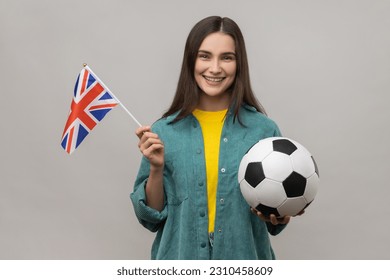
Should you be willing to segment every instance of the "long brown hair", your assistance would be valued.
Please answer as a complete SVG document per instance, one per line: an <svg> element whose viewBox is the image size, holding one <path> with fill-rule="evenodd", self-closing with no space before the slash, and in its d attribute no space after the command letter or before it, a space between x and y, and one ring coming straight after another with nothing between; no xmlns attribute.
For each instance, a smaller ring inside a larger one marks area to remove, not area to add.
<svg viewBox="0 0 390 280"><path fill-rule="evenodd" d="M170 107L163 116L164 118L177 112L180 112L172 122L176 122L191 114L196 107L199 100L200 90L195 80L194 74L195 64L199 48L204 39L211 33L222 32L232 37L235 43L235 47L237 67L235 79L230 89L232 96L229 107L234 113L234 120L237 118L240 123L239 110L242 104L245 103L254 107L261 113L266 114L264 109L254 95L250 84L249 69L244 39L240 29L234 21L227 17L211 16L200 21L193 27L188 36L185 47L181 71L176 92L172 103Z"/></svg>

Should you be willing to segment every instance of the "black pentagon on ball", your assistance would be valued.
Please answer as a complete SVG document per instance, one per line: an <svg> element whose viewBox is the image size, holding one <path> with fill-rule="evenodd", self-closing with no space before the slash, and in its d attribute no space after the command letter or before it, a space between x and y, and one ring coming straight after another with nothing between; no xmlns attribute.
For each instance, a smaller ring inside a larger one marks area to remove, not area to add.
<svg viewBox="0 0 390 280"><path fill-rule="evenodd" d="M286 194L289 198L302 196L304 194L307 181L305 177L294 171L282 182L283 186L285 190Z"/></svg>
<svg viewBox="0 0 390 280"><path fill-rule="evenodd" d="M260 204L256 207L256 211L257 210L263 214L264 216L268 217L272 214L273 214L277 217L281 216L280 215L280 214L276 208L271 207L261 204Z"/></svg>
<svg viewBox="0 0 390 280"><path fill-rule="evenodd" d="M262 181L265 179L264 171L263 170L262 163L260 162L251 162L247 165L244 177L247 182L254 188Z"/></svg>
<svg viewBox="0 0 390 280"><path fill-rule="evenodd" d="M273 141L273 150L276 151L289 155L291 155L297 148L292 142L287 139L278 139Z"/></svg>

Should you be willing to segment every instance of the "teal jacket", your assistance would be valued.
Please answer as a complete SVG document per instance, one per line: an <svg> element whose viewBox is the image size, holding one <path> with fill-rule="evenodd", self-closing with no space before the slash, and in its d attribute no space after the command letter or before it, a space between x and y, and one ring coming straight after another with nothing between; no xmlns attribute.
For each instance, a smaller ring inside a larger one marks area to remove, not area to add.
<svg viewBox="0 0 390 280"><path fill-rule="evenodd" d="M219 176L217 190L217 204L214 237L211 243L208 231L207 196L203 138L200 125L195 117L191 115L173 124L170 123L176 115L161 119L153 124L152 131L158 134L164 144L165 154L164 180L165 200L164 209L160 212L148 207L145 203L145 186L149 172L149 164L146 158L142 159L140 168L134 185L134 189L130 196L133 204L135 213L140 223L149 230L157 233L152 249L151 255L152 259L231 259L275 259L268 234L277 235L286 226L282 225L275 226L262 221L255 215L251 213L250 208L241 194L237 177L238 169L241 159L251 146L261 139L274 136L280 136L280 132L276 124L266 116L256 111L253 107L243 106L240 111L240 120L245 126L241 125L236 119L233 123L233 114L229 111L225 120L221 136L219 160Z"/></svg>

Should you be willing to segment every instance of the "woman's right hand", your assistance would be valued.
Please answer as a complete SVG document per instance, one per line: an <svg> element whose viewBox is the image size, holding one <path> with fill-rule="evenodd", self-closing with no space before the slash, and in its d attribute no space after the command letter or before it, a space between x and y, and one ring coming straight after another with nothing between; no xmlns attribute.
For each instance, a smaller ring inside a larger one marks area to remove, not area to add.
<svg viewBox="0 0 390 280"><path fill-rule="evenodd" d="M157 170L162 170L164 166L164 147L163 143L157 134L153 133L150 126L143 126L136 129L136 134L140 140L139 141L138 146L141 152L149 161L152 169Z"/></svg>

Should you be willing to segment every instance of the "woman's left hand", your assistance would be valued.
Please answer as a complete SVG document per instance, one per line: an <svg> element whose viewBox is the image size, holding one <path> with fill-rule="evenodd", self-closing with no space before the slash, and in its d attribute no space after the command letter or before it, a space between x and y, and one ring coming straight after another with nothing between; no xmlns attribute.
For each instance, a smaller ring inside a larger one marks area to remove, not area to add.
<svg viewBox="0 0 390 280"><path fill-rule="evenodd" d="M274 225L282 224L286 224L290 222L291 216L286 216L278 218L273 214L272 214L268 217L263 214L259 211L251 207L251 212L256 215L262 220L265 222L269 222ZM305 213L305 210L303 209L296 215L293 216L300 216Z"/></svg>
<svg viewBox="0 0 390 280"><path fill-rule="evenodd" d="M259 211L251 207L251 212L256 215L263 221L265 222L269 222L274 225L285 224L289 223L291 216L286 216L278 218L273 214L272 213L269 217L267 216L266 216Z"/></svg>

